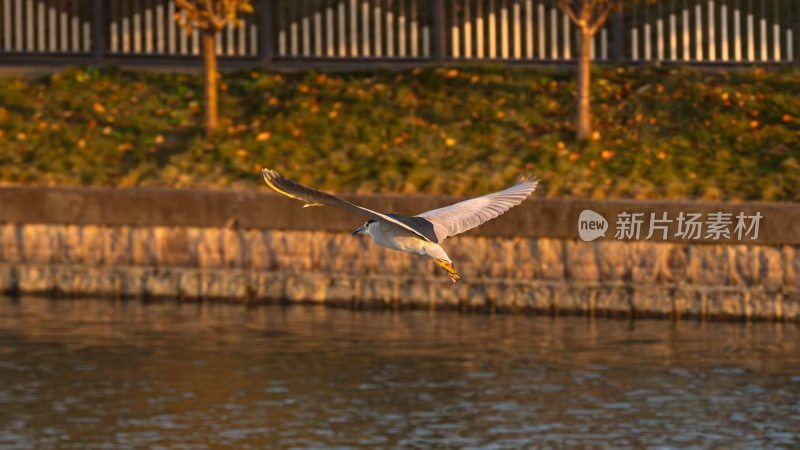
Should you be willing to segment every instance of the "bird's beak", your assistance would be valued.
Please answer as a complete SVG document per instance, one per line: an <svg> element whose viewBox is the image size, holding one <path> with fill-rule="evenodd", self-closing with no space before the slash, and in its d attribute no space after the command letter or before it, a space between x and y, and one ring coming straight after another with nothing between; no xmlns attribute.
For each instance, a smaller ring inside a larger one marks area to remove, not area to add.
<svg viewBox="0 0 800 450"><path fill-rule="evenodd" d="M366 226L362 226L352 232L352 235L355 236L362 234L365 232L366 232L367 228Z"/></svg>

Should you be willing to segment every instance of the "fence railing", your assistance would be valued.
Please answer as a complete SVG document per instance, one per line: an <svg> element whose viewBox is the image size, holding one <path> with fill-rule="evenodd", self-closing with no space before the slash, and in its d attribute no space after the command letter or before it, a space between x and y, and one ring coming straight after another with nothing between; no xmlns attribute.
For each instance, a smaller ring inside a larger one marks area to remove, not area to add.
<svg viewBox="0 0 800 450"><path fill-rule="evenodd" d="M579 38L578 30L557 7L557 0L254 0L256 12L225 28L217 40L217 55L232 60L274 63L291 62L312 64L316 61L461 61L482 60L554 62L569 62L577 57ZM800 0L663 0L627 8L613 15L591 42L593 59L621 63L633 62L736 63L788 63L800 60ZM173 0L0 0L0 64L30 60L69 59L117 60L122 59L188 60L200 54L200 38L196 30L187 34L178 26L174 15L182 13Z"/></svg>

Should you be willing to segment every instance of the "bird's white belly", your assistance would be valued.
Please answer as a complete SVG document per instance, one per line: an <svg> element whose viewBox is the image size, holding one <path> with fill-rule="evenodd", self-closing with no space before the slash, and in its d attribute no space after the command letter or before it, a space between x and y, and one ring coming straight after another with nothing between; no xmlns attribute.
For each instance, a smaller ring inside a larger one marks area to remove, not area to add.
<svg viewBox="0 0 800 450"><path fill-rule="evenodd" d="M372 235L374 241L377 245L391 249L413 253L423 254L425 253L420 253L426 241L412 234L407 235L403 235L399 233L393 233L379 232Z"/></svg>
<svg viewBox="0 0 800 450"><path fill-rule="evenodd" d="M383 227L372 234L373 240L377 245L394 250L430 257L436 259L440 259L449 260L449 258L441 247L437 244L423 239L412 233L398 229L385 229Z"/></svg>

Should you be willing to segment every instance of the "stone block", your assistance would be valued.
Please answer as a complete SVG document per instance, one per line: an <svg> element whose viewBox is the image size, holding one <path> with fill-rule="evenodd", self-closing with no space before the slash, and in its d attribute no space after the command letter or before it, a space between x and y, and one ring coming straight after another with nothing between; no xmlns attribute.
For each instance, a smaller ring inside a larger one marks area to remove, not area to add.
<svg viewBox="0 0 800 450"><path fill-rule="evenodd" d="M716 245L700 245L695 245L690 248L690 269L691 277L690 281L705 286L723 286L728 284L731 271L727 250L724 246Z"/></svg>
<svg viewBox="0 0 800 450"><path fill-rule="evenodd" d="M51 237L48 225L40 224L29 224L22 227L22 238L23 260L30 263L39 264L45 264L50 262L55 258L53 253L54 247L51 242Z"/></svg>
<svg viewBox="0 0 800 450"><path fill-rule="evenodd" d="M533 252L538 263L538 268L536 272L542 280L563 281L565 280L566 271L564 255L564 241L546 238L536 239L536 245Z"/></svg>
<svg viewBox="0 0 800 450"><path fill-rule="evenodd" d="M730 271L728 277L731 285L744 286L752 286L761 282L761 276L759 268L758 253L757 247L741 245L730 246L727 250L728 264Z"/></svg>
<svg viewBox="0 0 800 450"><path fill-rule="evenodd" d="M130 229L131 249L131 260L133 265L145 267L154 267L158 265L158 250L156 236L156 230L158 227L149 228L141 227L134 227Z"/></svg>
<svg viewBox="0 0 800 450"><path fill-rule="evenodd" d="M221 240L222 230L216 229L205 228L198 230L197 238L197 245L196 249L197 255L197 267L203 269L218 269L224 267L224 252Z"/></svg>
<svg viewBox="0 0 800 450"><path fill-rule="evenodd" d="M154 233L154 237L156 241L155 246L157 253L157 257L159 266L194 267L197 261L194 243L189 229L176 227L157 227Z"/></svg>
<svg viewBox="0 0 800 450"><path fill-rule="evenodd" d="M571 281L586 282L597 282L600 278L600 272L596 255L596 248L593 243L574 240L565 241L566 253L565 264L566 268L567 280Z"/></svg>
<svg viewBox="0 0 800 450"><path fill-rule="evenodd" d="M594 242L599 279L606 282L623 282L631 279L632 264L631 253L631 245L627 243L613 240L600 240Z"/></svg>
<svg viewBox="0 0 800 450"><path fill-rule="evenodd" d="M274 269L274 261L273 252L270 243L271 235L269 231L255 230L249 230L245 232L245 247L248 255L246 263L248 267L254 270L270 270Z"/></svg>
<svg viewBox="0 0 800 450"><path fill-rule="evenodd" d="M767 289L772 291L784 288L786 279L784 269L785 261L782 253L780 247L774 246L758 246L759 254L758 258L761 278L764 285Z"/></svg>

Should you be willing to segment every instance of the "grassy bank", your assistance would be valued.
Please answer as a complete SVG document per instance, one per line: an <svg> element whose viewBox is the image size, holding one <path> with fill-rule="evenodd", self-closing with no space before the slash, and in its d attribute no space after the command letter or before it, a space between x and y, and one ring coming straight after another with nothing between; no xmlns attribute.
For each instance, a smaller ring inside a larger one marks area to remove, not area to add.
<svg viewBox="0 0 800 450"><path fill-rule="evenodd" d="M401 72L330 74L279 74L257 71L226 76L222 94L223 127L219 136L208 140L196 126L202 122L201 76L129 73L110 70L76 69L35 80L0 79L0 182L7 184L36 184L263 188L257 173L262 166L273 167L304 183L339 191L471 194L507 186L522 169L542 177L546 196L800 200L800 69L723 71L707 72L676 68L597 69L594 80L594 108L598 133L588 145L574 142L574 80L572 73L530 69L477 68L473 69L438 68Z"/></svg>

